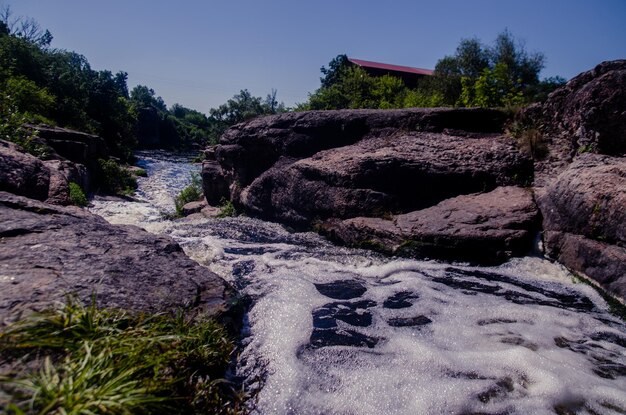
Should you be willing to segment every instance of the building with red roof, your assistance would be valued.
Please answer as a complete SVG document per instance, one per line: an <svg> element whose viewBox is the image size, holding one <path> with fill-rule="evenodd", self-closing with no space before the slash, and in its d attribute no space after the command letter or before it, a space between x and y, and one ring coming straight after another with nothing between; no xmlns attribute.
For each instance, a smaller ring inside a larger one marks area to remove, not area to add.
<svg viewBox="0 0 626 415"><path fill-rule="evenodd" d="M432 76L434 71L432 70L412 67L388 64L352 58L348 58L349 62L362 68L371 76L379 76L390 75L402 79L408 87L416 87L419 80L427 76Z"/></svg>

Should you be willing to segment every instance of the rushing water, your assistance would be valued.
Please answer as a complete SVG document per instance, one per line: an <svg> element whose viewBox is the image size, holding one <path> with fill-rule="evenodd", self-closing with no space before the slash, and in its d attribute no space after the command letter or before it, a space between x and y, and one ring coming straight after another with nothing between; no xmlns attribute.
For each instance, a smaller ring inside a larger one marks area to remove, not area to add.
<svg viewBox="0 0 626 415"><path fill-rule="evenodd" d="M249 218L164 220L165 215L173 211L173 197L188 183L190 174L200 167L162 153L144 153L139 155L149 177L140 179L136 202L95 200L90 209L113 223L135 224L153 232L174 236L189 256L226 279L252 299L236 373L254 397L248 404L256 414L626 414L626 326L608 312L606 303L590 286L576 282L566 270L545 260L530 257L513 260L501 266L485 268L434 262L387 258L364 251L335 247L313 233L290 233L278 225Z"/></svg>

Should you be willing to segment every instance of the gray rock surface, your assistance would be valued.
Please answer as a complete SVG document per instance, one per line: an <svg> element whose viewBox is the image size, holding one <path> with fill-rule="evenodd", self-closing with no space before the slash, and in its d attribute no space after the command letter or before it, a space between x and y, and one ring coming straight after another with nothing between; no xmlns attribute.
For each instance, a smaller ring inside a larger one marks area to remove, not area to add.
<svg viewBox="0 0 626 415"><path fill-rule="evenodd" d="M59 301L64 301L67 294L73 294L87 304L94 295L99 306L114 307L136 312L164 312L180 308L190 308L215 314L225 309L226 286L223 280L187 257L177 243L169 237L151 234L135 226L111 225L100 217L76 207L60 207L0 191L0 321L6 323L17 317L20 313L47 308Z"/></svg>
<svg viewBox="0 0 626 415"><path fill-rule="evenodd" d="M538 203L543 215L544 238L547 254L572 269L583 273L597 280L606 288L622 297L626 297L626 157L613 157L595 154L585 154L580 156L548 186L538 199Z"/></svg>
<svg viewBox="0 0 626 415"><path fill-rule="evenodd" d="M491 192L459 196L445 200L432 207L391 217L390 219L366 217L360 217L343 220L331 220L321 224L321 229L332 239L348 245L372 248L399 255L459 260L483 263L499 263L513 255L525 255L531 248L533 239L538 230L538 211L530 191L519 187L499 187Z"/></svg>
<svg viewBox="0 0 626 415"><path fill-rule="evenodd" d="M626 154L626 60L615 60L601 63L591 70L580 74L552 93L545 103L535 104L524 110L522 117L527 123L535 125L540 129L548 149L548 155L546 159L538 162L536 166L537 186L543 186L566 168L578 154L589 152L616 156Z"/></svg>
<svg viewBox="0 0 626 415"><path fill-rule="evenodd" d="M532 162L517 150L509 138L496 135L483 135L471 138L440 133L415 132L363 140L355 144L319 152L313 156L290 163L286 158L264 173L243 190L239 202L249 214L304 228L314 220L333 217L346 218L361 216L381 216L386 214L412 211L431 206L445 199L459 195L492 190L497 186L518 185L532 180Z"/></svg>
<svg viewBox="0 0 626 415"><path fill-rule="evenodd" d="M108 159L109 155L108 149L104 140L99 136L65 128L56 127L44 125L26 125L30 128L36 131L36 139L42 140L56 152L56 155L76 163L85 164L95 161L100 158L104 159Z"/></svg>
<svg viewBox="0 0 626 415"><path fill-rule="evenodd" d="M416 131L435 132L494 133L501 132L506 118L503 112L487 109L400 109L396 110L349 110L294 112L259 118L231 127L221 138L220 145L210 151L211 155L203 164L203 179L205 183L205 195L210 204L223 197L237 202L240 191L282 158L295 160L311 156L320 151L353 144L364 139L393 135L401 131L409 132Z"/></svg>
<svg viewBox="0 0 626 415"><path fill-rule="evenodd" d="M69 182L73 181L85 188L88 182L88 174L85 166L64 160L50 160L44 161L24 152L18 145L0 139L0 190L42 201L62 205L70 204L69 193Z"/></svg>

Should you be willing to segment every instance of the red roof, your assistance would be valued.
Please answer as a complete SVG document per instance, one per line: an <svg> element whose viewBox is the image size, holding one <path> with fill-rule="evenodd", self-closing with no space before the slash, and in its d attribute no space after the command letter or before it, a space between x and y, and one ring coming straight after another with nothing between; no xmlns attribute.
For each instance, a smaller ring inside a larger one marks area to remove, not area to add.
<svg viewBox="0 0 626 415"><path fill-rule="evenodd" d="M420 75L433 75L433 70L411 67L405 66L393 65L382 63L363 60L351 58L348 58L349 61L357 65L362 67L373 68L384 70L410 73Z"/></svg>

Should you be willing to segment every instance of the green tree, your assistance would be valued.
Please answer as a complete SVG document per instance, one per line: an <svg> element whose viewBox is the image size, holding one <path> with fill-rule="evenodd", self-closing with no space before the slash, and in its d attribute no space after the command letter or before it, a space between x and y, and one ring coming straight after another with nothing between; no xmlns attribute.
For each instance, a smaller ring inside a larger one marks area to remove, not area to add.
<svg viewBox="0 0 626 415"><path fill-rule="evenodd" d="M161 97L156 95L154 90L146 86L140 85L136 85L130 93L130 100L132 105L137 109L150 107L154 108L159 111L163 112L167 111L167 107L164 101Z"/></svg>
<svg viewBox="0 0 626 415"><path fill-rule="evenodd" d="M528 102L536 98L535 90L540 83L539 74L543 68L545 60L544 55L538 52L532 53L527 52L523 44L517 41L509 31L506 30L499 34L492 46L485 46L477 39L462 39L454 55L445 57L438 62L435 71L435 78L436 88L443 93L446 105L484 106L518 105L524 102Z"/></svg>
<svg viewBox="0 0 626 415"><path fill-rule="evenodd" d="M341 80L345 75L346 71L351 65L346 54L341 54L333 58L329 63L328 68L322 66L320 70L324 76L320 78L322 88L323 87L330 87Z"/></svg>

